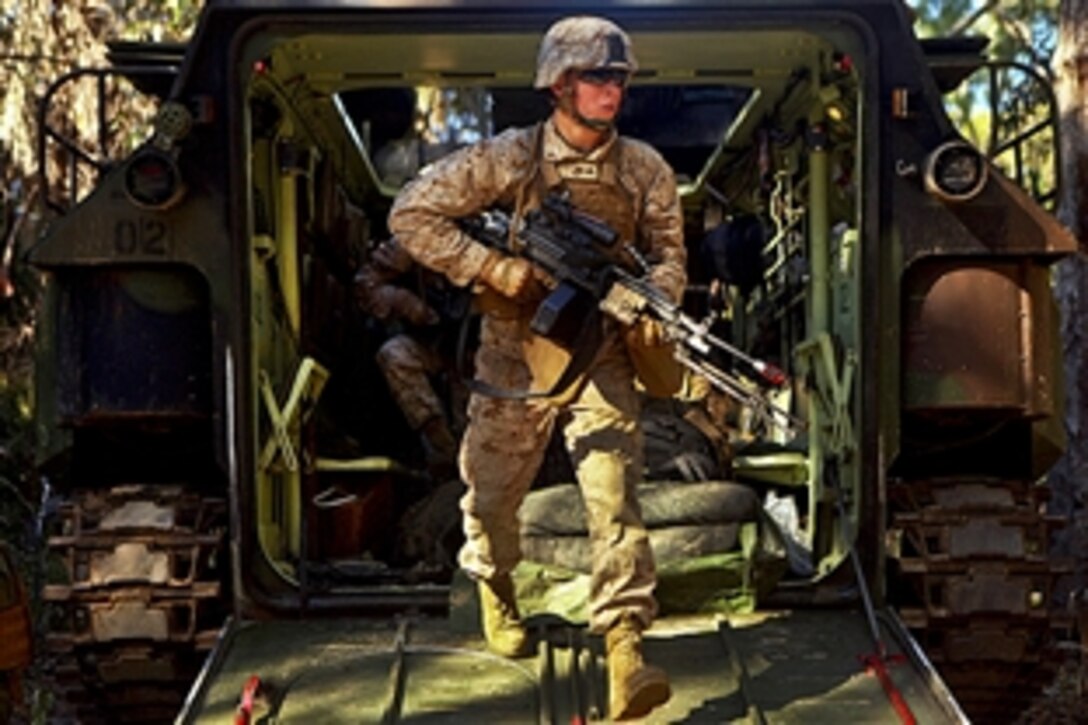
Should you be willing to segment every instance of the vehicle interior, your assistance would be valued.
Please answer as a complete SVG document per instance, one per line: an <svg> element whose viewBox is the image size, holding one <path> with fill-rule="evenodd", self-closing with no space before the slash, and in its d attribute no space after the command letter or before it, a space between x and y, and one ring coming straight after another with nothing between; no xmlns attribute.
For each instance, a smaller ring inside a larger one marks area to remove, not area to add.
<svg viewBox="0 0 1088 725"><path fill-rule="evenodd" d="M387 236L386 217L398 189L442 156L511 127L530 125L548 116L550 98L531 89L536 49L543 27L397 32L309 26L305 32L277 25L253 35L240 52L248 233L250 243L253 496L261 553L283 587L330 595L374 587L449 583L456 567L461 482L429 465L427 441L408 423L376 361L383 344L396 335L414 336L443 360L427 377L445 406L446 423L455 437L463 432L475 319L465 293L415 268L386 280L411 292L437 311L441 322L425 326L374 313L359 302L357 277ZM865 48L840 25L819 33L810 23L805 31L782 26L730 30L630 26L639 69L628 91L618 130L656 147L677 172L690 265L683 311L746 353L784 369L789 381L777 389L752 379L726 355L715 362L783 413L769 420L692 374L674 399L645 401L646 477L672 504L643 498L649 528L675 529L671 545L654 540L659 559L737 554L748 566L742 588L765 562L770 586L804 585L826 575L845 557L855 526L840 519L823 487L840 486L849 521L856 521L860 498L857 441L861 292L865 125ZM523 515L527 558L574 569L584 560L569 539L571 472L560 447L552 446ZM732 514L699 526L685 526L682 500L701 510L719 494ZM754 545L738 531L746 522L763 531Z"/></svg>

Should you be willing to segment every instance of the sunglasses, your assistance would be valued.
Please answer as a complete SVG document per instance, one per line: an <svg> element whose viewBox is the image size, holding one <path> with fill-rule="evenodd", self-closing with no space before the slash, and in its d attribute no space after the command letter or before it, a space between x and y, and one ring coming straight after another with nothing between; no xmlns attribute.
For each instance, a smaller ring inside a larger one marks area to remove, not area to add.
<svg viewBox="0 0 1088 725"><path fill-rule="evenodd" d="M618 86L622 88L626 86L629 80L629 73L623 69L605 68L596 68L594 69L582 70L577 72L576 77L579 80L593 86L604 86L610 84Z"/></svg>

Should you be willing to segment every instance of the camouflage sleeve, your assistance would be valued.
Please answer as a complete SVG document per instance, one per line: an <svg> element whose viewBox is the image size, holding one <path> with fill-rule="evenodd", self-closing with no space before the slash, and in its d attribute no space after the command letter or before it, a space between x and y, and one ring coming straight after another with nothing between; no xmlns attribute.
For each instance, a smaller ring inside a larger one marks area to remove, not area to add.
<svg viewBox="0 0 1088 725"><path fill-rule="evenodd" d="M388 220L389 231L417 262L445 275L456 285L466 286L477 277L488 254L487 248L461 231L454 222L458 218L477 213L510 194L524 173L529 160L526 132L514 130L450 154L402 189L395 201Z"/></svg>
<svg viewBox="0 0 1088 725"><path fill-rule="evenodd" d="M687 255L683 231L683 217L673 171L666 161L653 149L643 144L639 144L645 191L639 217L639 235L642 240L651 264L650 281L675 301L680 303L687 281L686 265Z"/></svg>

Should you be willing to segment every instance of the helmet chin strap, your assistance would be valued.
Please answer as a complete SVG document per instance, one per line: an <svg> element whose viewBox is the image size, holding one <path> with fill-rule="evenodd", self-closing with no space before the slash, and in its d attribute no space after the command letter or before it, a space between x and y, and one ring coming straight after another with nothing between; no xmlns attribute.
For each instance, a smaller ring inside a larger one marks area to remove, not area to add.
<svg viewBox="0 0 1088 725"><path fill-rule="evenodd" d="M614 120L608 120L590 119L575 110L572 115L577 122L586 127L592 130L600 132L607 131L613 128L614 124Z"/></svg>

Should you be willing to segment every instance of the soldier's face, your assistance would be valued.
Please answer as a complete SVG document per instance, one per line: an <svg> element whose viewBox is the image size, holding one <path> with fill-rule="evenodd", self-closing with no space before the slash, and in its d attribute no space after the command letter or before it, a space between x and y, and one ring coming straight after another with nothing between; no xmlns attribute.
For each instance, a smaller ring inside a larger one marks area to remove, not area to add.
<svg viewBox="0 0 1088 725"><path fill-rule="evenodd" d="M608 71L586 71L572 73L573 104L578 113L583 117L592 121L613 122L618 114L621 106L628 77L624 72Z"/></svg>

